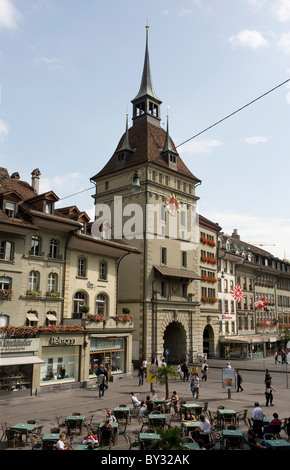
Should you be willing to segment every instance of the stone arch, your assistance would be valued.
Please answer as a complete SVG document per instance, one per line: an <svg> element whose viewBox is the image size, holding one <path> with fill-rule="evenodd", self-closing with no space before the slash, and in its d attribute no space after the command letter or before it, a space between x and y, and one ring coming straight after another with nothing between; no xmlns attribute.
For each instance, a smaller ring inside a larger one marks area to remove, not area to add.
<svg viewBox="0 0 290 470"><path fill-rule="evenodd" d="M182 324L178 321L173 321L165 327L163 334L163 352L164 356L167 349L169 350L168 363L175 364L181 363L187 356L187 339L186 330Z"/></svg>
<svg viewBox="0 0 290 470"><path fill-rule="evenodd" d="M203 353L207 353L207 357L212 356L214 356L214 331L211 325L209 324L207 324L204 329L203 334Z"/></svg>

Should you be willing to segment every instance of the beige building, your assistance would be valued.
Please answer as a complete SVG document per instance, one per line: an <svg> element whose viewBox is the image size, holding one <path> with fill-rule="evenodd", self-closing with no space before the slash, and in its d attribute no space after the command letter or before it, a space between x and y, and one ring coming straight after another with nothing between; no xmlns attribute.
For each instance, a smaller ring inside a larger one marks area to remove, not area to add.
<svg viewBox="0 0 290 470"><path fill-rule="evenodd" d="M1 330L0 349L0 398L16 391L20 394L40 393L79 386L94 376L96 364L105 364L111 378L131 373L132 357L132 334L134 326L130 316L124 317L117 308L118 272L122 257L133 254L139 254L137 250L124 243L96 239L91 234L89 217L75 206L56 209L58 198L52 191L38 195L39 170L33 171L31 185L21 180L17 172L10 176L5 168L0 168L0 326Z"/></svg>
<svg viewBox="0 0 290 470"><path fill-rule="evenodd" d="M200 230L196 204L197 200L196 187L201 182L184 164L169 134L169 120L167 116L167 129L161 126L161 102L153 90L149 60L147 27L145 57L141 85L137 96L132 100L133 110L133 125L129 128L127 115L125 131L108 163L92 179L96 184L95 204L97 224L107 223L110 228L106 236L124 240L138 248L141 252L140 260L132 257L124 259L120 268L120 280L119 297L120 305L129 306L133 315L135 331L133 335L133 359L137 362L145 357L150 361L155 355L159 361L165 356L172 363L179 362L186 358L192 361L197 353L203 353L205 335L208 348L210 335L212 353L216 348L218 327L216 323L217 315L217 305L203 306L203 311L201 316L201 291L199 234ZM211 223L204 230L216 240L217 228ZM204 329L210 330L210 334L204 334ZM208 320L212 326L208 329ZM216 277L216 265L214 271Z"/></svg>

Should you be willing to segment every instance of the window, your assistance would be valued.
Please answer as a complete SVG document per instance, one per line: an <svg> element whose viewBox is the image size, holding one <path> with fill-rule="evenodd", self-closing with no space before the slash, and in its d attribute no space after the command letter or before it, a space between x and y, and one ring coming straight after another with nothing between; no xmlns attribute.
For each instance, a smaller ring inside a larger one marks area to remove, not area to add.
<svg viewBox="0 0 290 470"><path fill-rule="evenodd" d="M74 313L81 313L81 309L80 311L81 306L87 305L87 297L85 293L81 292L76 292L75 297L74 295L73 303Z"/></svg>
<svg viewBox="0 0 290 470"><path fill-rule="evenodd" d="M4 210L5 214L9 217L15 217L16 213L16 203L11 202L7 201L4 201Z"/></svg>
<svg viewBox="0 0 290 470"><path fill-rule="evenodd" d="M12 279L9 277L0 277L0 290L7 290L11 289L12 283Z"/></svg>
<svg viewBox="0 0 290 470"><path fill-rule="evenodd" d="M163 282L162 280L161 285L161 295L162 297L166 297L166 282Z"/></svg>
<svg viewBox="0 0 290 470"><path fill-rule="evenodd" d="M103 294L99 294L96 299L96 314L106 316L107 312L107 297Z"/></svg>
<svg viewBox="0 0 290 470"><path fill-rule="evenodd" d="M87 263L87 262L86 258L82 257L79 257L78 260L78 276L81 277L86 277Z"/></svg>
<svg viewBox="0 0 290 470"><path fill-rule="evenodd" d="M38 324L38 313L35 311L31 310L27 312L26 319L26 326L37 326Z"/></svg>
<svg viewBox="0 0 290 470"><path fill-rule="evenodd" d="M48 275L48 279L47 290L49 292L57 292L58 286L58 275L55 273L51 273Z"/></svg>
<svg viewBox="0 0 290 470"><path fill-rule="evenodd" d="M51 239L50 243L49 256L49 257L54 259L58 258L59 247L59 243L58 240L54 239Z"/></svg>
<svg viewBox="0 0 290 470"><path fill-rule="evenodd" d="M13 260L14 258L14 243L12 243L8 241L2 241L0 247L0 259L7 260Z"/></svg>
<svg viewBox="0 0 290 470"><path fill-rule="evenodd" d="M102 280L106 280L107 278L107 263L105 261L101 261L99 265L99 279Z"/></svg>
<svg viewBox="0 0 290 470"><path fill-rule="evenodd" d="M182 265L183 267L187 267L187 252L182 252Z"/></svg>
<svg viewBox="0 0 290 470"><path fill-rule="evenodd" d="M161 250L161 261L163 264L167 264L167 249L164 247L162 247Z"/></svg>
<svg viewBox="0 0 290 470"><path fill-rule="evenodd" d="M31 246L30 253L32 255L39 256L41 254L40 250L41 246L41 242L40 237L36 236L32 236L31 242Z"/></svg>
<svg viewBox="0 0 290 470"><path fill-rule="evenodd" d="M44 201L44 212L47 214L52 214L53 212L53 202L49 201Z"/></svg>
<svg viewBox="0 0 290 470"><path fill-rule="evenodd" d="M40 273L37 271L31 271L29 274L29 276L28 289L32 291L37 291L39 290L40 278Z"/></svg>
<svg viewBox="0 0 290 470"><path fill-rule="evenodd" d="M46 326L52 325L50 326L56 326L57 322L57 317L56 312L52 311L48 311L46 315Z"/></svg>

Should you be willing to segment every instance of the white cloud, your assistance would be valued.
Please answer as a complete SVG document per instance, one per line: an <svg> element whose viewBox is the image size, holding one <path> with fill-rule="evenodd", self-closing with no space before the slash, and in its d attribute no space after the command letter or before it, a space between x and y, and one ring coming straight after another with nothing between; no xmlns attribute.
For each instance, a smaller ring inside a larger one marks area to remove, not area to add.
<svg viewBox="0 0 290 470"><path fill-rule="evenodd" d="M244 30L235 35L232 35L229 39L230 44L234 47L248 47L252 49L256 49L268 47L269 46L269 42L264 38L260 32L253 30L252 31L248 30Z"/></svg>
<svg viewBox="0 0 290 470"><path fill-rule="evenodd" d="M289 0L279 0L274 2L273 1L272 10L274 15L277 19L278 21L282 22L286 22L290 20L290 4Z"/></svg>
<svg viewBox="0 0 290 470"><path fill-rule="evenodd" d="M287 54L290 54L290 33L285 33L281 34L279 39L277 43L278 48Z"/></svg>
<svg viewBox="0 0 290 470"><path fill-rule="evenodd" d="M81 182L84 176L77 172L70 173L63 175L58 175L53 178L40 178L40 184L41 192L46 192L52 190L60 197L65 197L71 194L76 192L81 191Z"/></svg>
<svg viewBox="0 0 290 470"><path fill-rule="evenodd" d="M189 16L193 14L193 10L191 9L186 8L182 8L181 10L180 8L179 15L180 16Z"/></svg>
<svg viewBox="0 0 290 470"><path fill-rule="evenodd" d="M269 138L265 136L253 136L251 137L246 138L243 140L247 143L252 144L264 143L268 142Z"/></svg>
<svg viewBox="0 0 290 470"><path fill-rule="evenodd" d="M12 0L0 0L0 29L6 29L12 31L13 31L18 28L18 23L22 20L22 16L20 12L14 5Z"/></svg>
<svg viewBox="0 0 290 470"><path fill-rule="evenodd" d="M36 59L36 62L40 64L42 64L41 63L49 66L55 69L60 69L62 68L62 64L60 59L56 58L41 57L41 58Z"/></svg>
<svg viewBox="0 0 290 470"><path fill-rule="evenodd" d="M254 244L260 243L264 245L259 247L279 258L283 259L285 254L286 258L290 259L290 230L289 219L271 217L271 223L269 223L269 218L254 216L244 213L223 212L211 210L207 211L203 211L202 215L216 222L221 226L224 233L231 235L234 229L237 229L242 241Z"/></svg>
<svg viewBox="0 0 290 470"><path fill-rule="evenodd" d="M7 122L3 121L5 120L0 119L0 139L2 143L4 139L4 138L8 133L8 126Z"/></svg>
<svg viewBox="0 0 290 470"><path fill-rule="evenodd" d="M222 144L223 143L219 140L215 139L203 139L199 140L193 140L185 144L182 150L183 153L210 153L216 148L221 146Z"/></svg>

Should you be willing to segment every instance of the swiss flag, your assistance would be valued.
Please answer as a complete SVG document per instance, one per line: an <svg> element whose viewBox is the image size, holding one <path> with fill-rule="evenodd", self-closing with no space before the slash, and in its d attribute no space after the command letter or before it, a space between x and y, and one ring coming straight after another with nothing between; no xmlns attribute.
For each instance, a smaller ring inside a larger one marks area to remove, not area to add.
<svg viewBox="0 0 290 470"><path fill-rule="evenodd" d="M266 303L265 298L261 298L260 300L256 301L254 305L255 305L255 310L260 309L266 306Z"/></svg>

